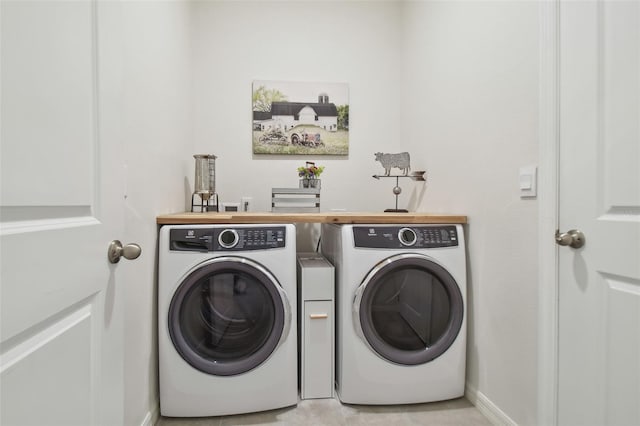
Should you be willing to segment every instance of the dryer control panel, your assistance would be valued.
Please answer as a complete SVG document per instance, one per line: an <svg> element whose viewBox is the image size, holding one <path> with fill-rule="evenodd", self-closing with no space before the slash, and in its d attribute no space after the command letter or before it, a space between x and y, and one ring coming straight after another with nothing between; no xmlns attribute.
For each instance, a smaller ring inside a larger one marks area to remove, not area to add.
<svg viewBox="0 0 640 426"><path fill-rule="evenodd" d="M194 228L174 229L170 230L170 250L175 251L245 251L286 247L286 228L282 226L272 226L266 227L221 228Z"/></svg>
<svg viewBox="0 0 640 426"><path fill-rule="evenodd" d="M369 226L354 226L353 230L355 247L366 248L402 249L411 248L433 248L458 246L458 236L456 226L447 225L439 226L380 226L373 225Z"/></svg>

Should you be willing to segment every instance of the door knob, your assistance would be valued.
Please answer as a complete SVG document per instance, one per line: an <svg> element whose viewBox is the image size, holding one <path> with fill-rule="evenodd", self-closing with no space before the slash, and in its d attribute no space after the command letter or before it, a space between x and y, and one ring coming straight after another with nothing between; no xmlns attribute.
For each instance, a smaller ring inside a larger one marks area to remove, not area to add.
<svg viewBox="0 0 640 426"><path fill-rule="evenodd" d="M108 256L109 262L113 264L118 263L122 256L127 259L131 260L135 259L139 257L141 253L141 248L138 244L132 243L127 244L123 246L119 240L114 240L109 244L108 251Z"/></svg>
<svg viewBox="0 0 640 426"><path fill-rule="evenodd" d="M572 229L565 233L560 233L560 231L556 229L555 240L558 245L565 246L569 246L576 249L580 248L584 245L586 240L585 236L582 232L578 230Z"/></svg>

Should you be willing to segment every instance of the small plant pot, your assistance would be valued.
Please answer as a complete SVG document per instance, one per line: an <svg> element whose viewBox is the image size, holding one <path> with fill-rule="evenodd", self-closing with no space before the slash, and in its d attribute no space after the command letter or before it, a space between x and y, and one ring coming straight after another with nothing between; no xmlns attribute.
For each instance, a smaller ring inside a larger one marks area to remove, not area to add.
<svg viewBox="0 0 640 426"><path fill-rule="evenodd" d="M320 189L321 185L321 180L319 179L300 179L299 187L301 188L305 188Z"/></svg>

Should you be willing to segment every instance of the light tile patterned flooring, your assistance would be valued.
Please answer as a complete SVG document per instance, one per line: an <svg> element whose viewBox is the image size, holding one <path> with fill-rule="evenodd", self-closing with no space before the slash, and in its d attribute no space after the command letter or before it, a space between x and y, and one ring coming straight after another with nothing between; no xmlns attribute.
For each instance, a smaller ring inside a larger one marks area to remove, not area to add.
<svg viewBox="0 0 640 426"><path fill-rule="evenodd" d="M230 416L199 418L173 418L161 417L156 426L186 426L269 425L339 426L378 425L382 426L401 425L458 426L491 426L490 422L465 398L454 400L432 403L405 405L383 406L369 406L341 404L338 399L326 399L300 400L297 406L263 412Z"/></svg>

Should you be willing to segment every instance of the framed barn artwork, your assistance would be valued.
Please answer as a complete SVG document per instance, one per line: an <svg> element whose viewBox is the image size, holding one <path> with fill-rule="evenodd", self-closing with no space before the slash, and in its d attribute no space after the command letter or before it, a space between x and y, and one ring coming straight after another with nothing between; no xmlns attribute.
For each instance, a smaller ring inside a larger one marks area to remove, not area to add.
<svg viewBox="0 0 640 426"><path fill-rule="evenodd" d="M349 155L349 118L348 85L344 83L311 83L255 80L252 87L253 127L253 154L302 155Z"/></svg>

